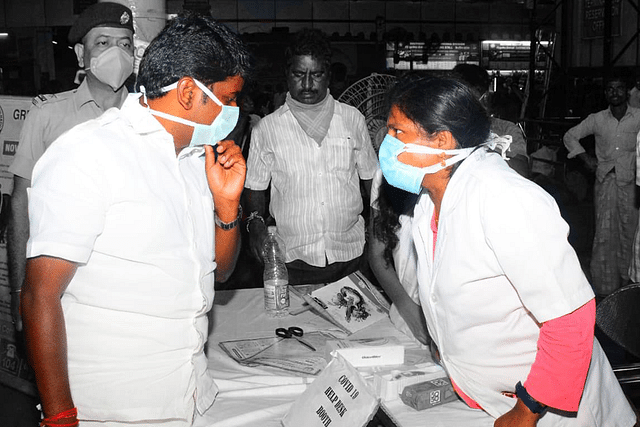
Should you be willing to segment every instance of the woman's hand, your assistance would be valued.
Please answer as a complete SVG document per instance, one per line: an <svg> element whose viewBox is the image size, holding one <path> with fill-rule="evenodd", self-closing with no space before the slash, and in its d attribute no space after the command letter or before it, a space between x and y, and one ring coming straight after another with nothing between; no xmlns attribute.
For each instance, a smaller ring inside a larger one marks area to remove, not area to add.
<svg viewBox="0 0 640 427"><path fill-rule="evenodd" d="M398 307L398 309L403 318L416 339L421 343L425 345L429 344L430 338L429 336L423 311L420 305L412 301L414 300L409 300L404 307Z"/></svg>
<svg viewBox="0 0 640 427"><path fill-rule="evenodd" d="M535 427L541 415L539 414L535 414L528 409L520 399L517 399L515 406L508 412L497 418L494 423L494 427Z"/></svg>

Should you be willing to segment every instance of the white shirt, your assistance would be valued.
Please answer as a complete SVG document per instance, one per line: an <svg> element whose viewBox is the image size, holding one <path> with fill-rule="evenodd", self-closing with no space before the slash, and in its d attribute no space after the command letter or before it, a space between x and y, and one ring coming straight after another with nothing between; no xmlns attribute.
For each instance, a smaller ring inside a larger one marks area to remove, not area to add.
<svg viewBox="0 0 640 427"><path fill-rule="evenodd" d="M362 255L365 240L364 220L360 214L363 208L359 179L371 180L377 168L377 160L363 116L356 108L335 101L335 111L327 134L320 146L304 132L286 104L261 120L253 131L247 166L246 188L254 190L266 190L271 182L270 214L276 219L279 235L284 239L287 263L299 258L311 265L322 267L329 263L349 261Z"/></svg>
<svg viewBox="0 0 640 427"><path fill-rule="evenodd" d="M591 114L581 122L567 131L562 139L568 151L567 157L572 158L586 151L579 141L589 135L595 135L595 151L597 163L596 177L601 183L609 172L615 169L617 183L628 184L633 182L636 178L636 139L640 129L640 109L628 107L623 117L619 121L614 117L610 108Z"/></svg>
<svg viewBox="0 0 640 427"><path fill-rule="evenodd" d="M577 257L567 240L569 228L562 218L553 198L535 184L512 171L500 156L480 149L463 161L449 182L442 202L434 259L431 223L433 205L427 193L423 193L414 212L413 233L418 255L418 274L420 298L431 336L437 344L446 369L457 385L491 415L496 418L510 410L516 401L503 395L501 391L513 391L518 380L524 382L535 359L541 323L568 314L588 302L594 295L582 271ZM541 426L629 425L612 423L616 416L628 417L626 401L602 352L596 343L589 375L577 419L549 413L539 422ZM598 393L593 389L603 386L609 393ZM608 410L616 407L621 411L617 414ZM594 418L605 421L593 423Z"/></svg>
<svg viewBox="0 0 640 427"><path fill-rule="evenodd" d="M218 390L206 371L207 362L203 350L207 332L207 313L211 307L214 294L214 240L213 201L206 179L201 149L186 149L176 156L172 137L149 112L138 103L138 95L130 95L121 109L111 109L99 118L77 126L57 140L45 153L34 169L33 187L29 191L30 233L27 257L44 255L62 258L80 264L62 299L68 342L68 361L72 395L81 420L120 420L131 421L175 418L192 419L194 398L199 412L204 412L212 403Z"/></svg>

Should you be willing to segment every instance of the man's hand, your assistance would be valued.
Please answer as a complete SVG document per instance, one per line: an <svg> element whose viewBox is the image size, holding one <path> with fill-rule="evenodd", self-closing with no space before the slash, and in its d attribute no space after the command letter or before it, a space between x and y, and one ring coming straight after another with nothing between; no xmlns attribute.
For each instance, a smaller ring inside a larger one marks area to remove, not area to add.
<svg viewBox="0 0 640 427"><path fill-rule="evenodd" d="M12 291L11 294L11 312L12 320L14 324L16 331L21 332L23 328L22 323L20 312L20 292L16 292Z"/></svg>
<svg viewBox="0 0 640 427"><path fill-rule="evenodd" d="M16 175L14 178L13 190L11 199L8 223L7 248L9 283L12 290L18 290L22 288L25 279L26 261L26 247L29 235L28 202L27 190L31 185L31 181ZM11 298L11 309L12 319L15 325L17 331L22 331L22 321L19 308L20 304L20 293L12 293Z"/></svg>
<svg viewBox="0 0 640 427"><path fill-rule="evenodd" d="M493 427L535 427L541 415L539 414L535 414L528 409L520 399L517 399L515 406L508 412L496 419Z"/></svg>
<svg viewBox="0 0 640 427"><path fill-rule="evenodd" d="M267 227L262 221L254 220L249 225L249 242L251 254L262 264L264 264L262 253L264 242L267 236Z"/></svg>
<svg viewBox="0 0 640 427"><path fill-rule="evenodd" d="M209 187L213 196L215 206L219 216L222 221L227 222L233 221L237 215L237 210L244 185L246 173L246 163L239 147L232 140L226 140L219 143L215 148L218 155L217 161L215 158L214 147L210 146L205 146L205 168Z"/></svg>
<svg viewBox="0 0 640 427"><path fill-rule="evenodd" d="M248 222L247 227L249 234L249 245L251 254L261 263L263 263L262 254L263 245L267 235L267 227L264 221L259 219L254 219ZM247 208L247 212L255 212L265 219L268 211L267 200L267 190L254 190L247 188L245 191L245 203Z"/></svg>

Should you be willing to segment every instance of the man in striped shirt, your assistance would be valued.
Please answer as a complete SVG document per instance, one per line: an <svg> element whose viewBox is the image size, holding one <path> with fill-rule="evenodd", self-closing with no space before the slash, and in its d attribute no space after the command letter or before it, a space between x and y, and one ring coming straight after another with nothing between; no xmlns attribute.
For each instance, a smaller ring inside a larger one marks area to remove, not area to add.
<svg viewBox="0 0 640 427"><path fill-rule="evenodd" d="M246 202L250 214L247 223L252 253L260 259L262 244L266 236L265 218L268 210L278 228L278 233L284 242L290 284L330 283L356 271L360 266L365 242L362 187L368 196L372 179L377 167L377 159L370 140L364 117L357 109L335 100L329 92L331 48L326 37L318 30L303 30L297 34L293 44L286 51L288 92L283 106L261 120L253 132L247 165ZM267 193L270 184L269 198Z"/></svg>

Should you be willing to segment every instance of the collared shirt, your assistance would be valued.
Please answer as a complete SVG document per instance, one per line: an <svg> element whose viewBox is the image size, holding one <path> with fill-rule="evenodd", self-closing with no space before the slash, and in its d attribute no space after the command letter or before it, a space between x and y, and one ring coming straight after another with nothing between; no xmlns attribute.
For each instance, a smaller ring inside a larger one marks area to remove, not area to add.
<svg viewBox="0 0 640 427"><path fill-rule="evenodd" d="M627 111L619 122L611 112L610 108L591 114L583 121L566 132L563 139L568 152L568 158L572 158L586 151L578 140L590 135L595 135L595 152L598 163L596 173L596 177L601 183L607 174L615 169L616 179L620 184L633 182L636 177L636 138L640 128L640 110L632 107L627 107Z"/></svg>
<svg viewBox="0 0 640 427"><path fill-rule="evenodd" d="M418 274L420 299L431 336L437 344L444 364L450 376L463 391L495 418L513 408L514 400L501 394L502 390L512 390L518 381L524 382L535 359L541 323L570 313L593 298L593 292L583 273L576 255L566 239L569 229L561 216L554 200L540 187L511 170L499 155L479 149L460 164L448 184L439 215L438 236L434 251L432 221L434 206L427 193L423 193L414 211L413 234L418 256Z"/></svg>
<svg viewBox="0 0 640 427"><path fill-rule="evenodd" d="M371 180L377 168L377 161L363 116L356 108L335 101L334 115L325 139L319 145L303 131L286 104L261 120L253 132L248 160L245 187L254 190L266 190L271 182L270 214L276 219L279 234L283 239L286 250L286 262L300 259L311 265L322 267L329 263L349 261L362 254L365 240L364 220L360 214L363 208L359 179Z"/></svg>
<svg viewBox="0 0 640 427"><path fill-rule="evenodd" d="M19 146L9 171L15 175L30 180L34 165L55 139L68 130L80 123L96 118L105 111L93 100L86 79L77 89L56 94L38 96L33 99L33 103L23 125L19 139ZM126 98L127 94L126 88L122 94L122 102Z"/></svg>
<svg viewBox="0 0 640 427"><path fill-rule="evenodd" d="M207 363L203 348L207 335L207 313L211 307L214 294L214 238L213 199L207 184L201 148L185 148L177 158L172 137L149 112L138 104L138 95L130 95L120 110L113 108L97 119L81 124L64 135L46 151L34 169L33 185L29 192L30 234L27 250L28 258L43 255L65 259L80 264L62 298L68 345L68 361L71 391L81 420L164 420L172 418L191 419L194 398L198 412L204 412L213 402L217 389L206 370Z"/></svg>

